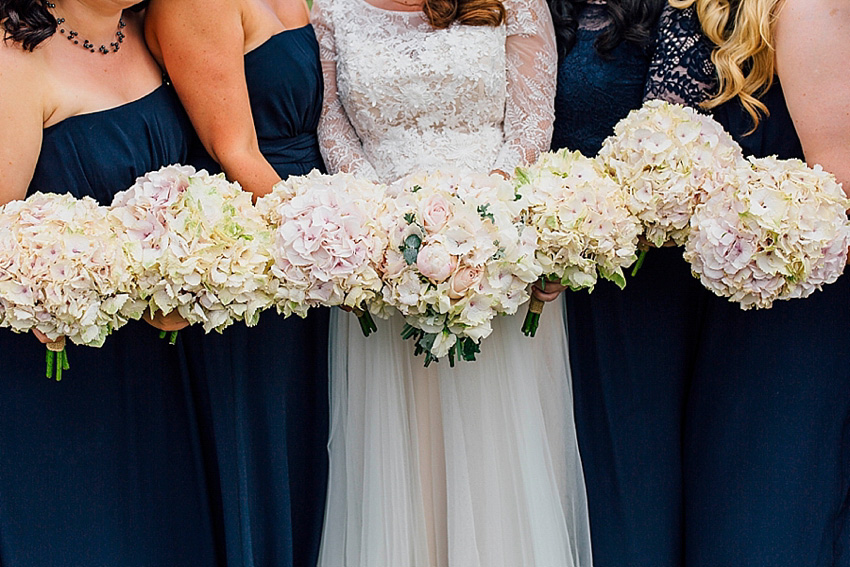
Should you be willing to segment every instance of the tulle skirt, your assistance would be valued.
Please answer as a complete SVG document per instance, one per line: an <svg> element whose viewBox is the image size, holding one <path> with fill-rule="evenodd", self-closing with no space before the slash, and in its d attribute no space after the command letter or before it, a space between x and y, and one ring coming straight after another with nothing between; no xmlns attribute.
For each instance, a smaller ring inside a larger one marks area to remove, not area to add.
<svg viewBox="0 0 850 567"><path fill-rule="evenodd" d="M562 301L546 306L536 338L530 339L521 334L521 315L498 318L475 363L459 363L452 369L445 360L425 370L422 358L413 357L413 345L399 338L404 320L399 316L378 323L379 332L364 339L354 316L337 311L331 323L331 398L330 481L319 565L323 567L581 567L591 565L590 538L584 481L575 433L568 352Z"/></svg>

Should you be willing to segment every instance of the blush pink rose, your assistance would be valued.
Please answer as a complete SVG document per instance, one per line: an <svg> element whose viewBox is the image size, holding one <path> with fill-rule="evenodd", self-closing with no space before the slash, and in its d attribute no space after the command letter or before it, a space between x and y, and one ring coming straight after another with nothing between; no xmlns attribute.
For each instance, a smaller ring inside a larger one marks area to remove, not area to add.
<svg viewBox="0 0 850 567"><path fill-rule="evenodd" d="M422 206L422 215L425 228L430 232L438 232L445 226L451 214L450 205L446 199L439 195L433 195L426 200Z"/></svg>
<svg viewBox="0 0 850 567"><path fill-rule="evenodd" d="M441 244L435 243L424 246L420 250L417 259L417 267L420 273L435 283L440 283L448 279L457 266L457 259L448 253L447 249Z"/></svg>
<svg viewBox="0 0 850 567"><path fill-rule="evenodd" d="M471 288L479 283L483 275L483 270L480 268L475 268L464 266L457 270L451 277L449 284L449 290L448 294L451 299L459 299Z"/></svg>

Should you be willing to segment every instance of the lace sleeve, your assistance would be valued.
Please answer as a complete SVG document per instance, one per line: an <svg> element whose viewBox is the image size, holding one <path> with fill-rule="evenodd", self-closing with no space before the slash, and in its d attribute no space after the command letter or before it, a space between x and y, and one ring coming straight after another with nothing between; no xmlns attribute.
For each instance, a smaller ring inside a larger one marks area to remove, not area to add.
<svg viewBox="0 0 850 567"><path fill-rule="evenodd" d="M533 162L541 152L549 148L553 128L557 57L553 26L547 5L543 0L506 0L507 22L506 54L507 60L507 96L504 124L505 142L492 168L510 172L518 165Z"/></svg>
<svg viewBox="0 0 850 567"><path fill-rule="evenodd" d="M656 48L649 70L644 100L658 99L697 107L711 95L716 87L715 69L711 61L712 46L709 41L703 34L694 8L678 9L667 5L663 11L658 24Z"/></svg>
<svg viewBox="0 0 850 567"><path fill-rule="evenodd" d="M311 20L319 43L324 82L324 97L322 113L318 128L318 134L321 152L329 173L348 172L357 174L372 180L378 180L377 172L365 156L361 141L351 123L338 95L336 72L337 62L332 15L324 4L333 0L315 0L311 12Z"/></svg>

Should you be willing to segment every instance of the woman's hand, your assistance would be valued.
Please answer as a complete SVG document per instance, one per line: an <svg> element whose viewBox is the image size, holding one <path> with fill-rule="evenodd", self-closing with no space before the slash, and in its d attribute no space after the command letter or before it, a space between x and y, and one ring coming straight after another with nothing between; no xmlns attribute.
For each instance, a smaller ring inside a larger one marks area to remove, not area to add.
<svg viewBox="0 0 850 567"><path fill-rule="evenodd" d="M143 317L145 321L154 327L162 331L169 332L174 332L179 331L189 326L189 323L176 311L171 311L168 315L164 315L158 310L151 315L149 311L146 311Z"/></svg>
<svg viewBox="0 0 850 567"><path fill-rule="evenodd" d="M558 282L552 282L541 280L542 288L537 285L532 286L532 293L535 298L545 302L550 302L558 298L560 294L566 290L567 288Z"/></svg>
<svg viewBox="0 0 850 567"><path fill-rule="evenodd" d="M654 244L650 242L642 235L640 235L638 243L638 249L641 251L646 251L652 248L657 248ZM661 247L675 247L676 245L674 240L670 239L662 244Z"/></svg>
<svg viewBox="0 0 850 567"><path fill-rule="evenodd" d="M33 328L32 332L37 339L43 344L49 344L55 342L55 341L50 340L46 335L39 331Z"/></svg>

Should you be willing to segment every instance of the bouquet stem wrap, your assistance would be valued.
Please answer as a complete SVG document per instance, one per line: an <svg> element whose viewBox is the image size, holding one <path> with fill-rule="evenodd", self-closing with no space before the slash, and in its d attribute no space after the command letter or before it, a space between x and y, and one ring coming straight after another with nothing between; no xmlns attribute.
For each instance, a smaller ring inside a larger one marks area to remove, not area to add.
<svg viewBox="0 0 850 567"><path fill-rule="evenodd" d="M529 303L529 307L523 324L522 331L526 336L534 337L538 328L540 319L545 303L541 300L533 296L532 296Z"/></svg>
<svg viewBox="0 0 850 567"><path fill-rule="evenodd" d="M46 354L46 378L53 379L55 375L56 381L61 381L63 371L69 369L69 365L65 348L66 346L66 340L63 335L56 340L46 344L47 349Z"/></svg>

